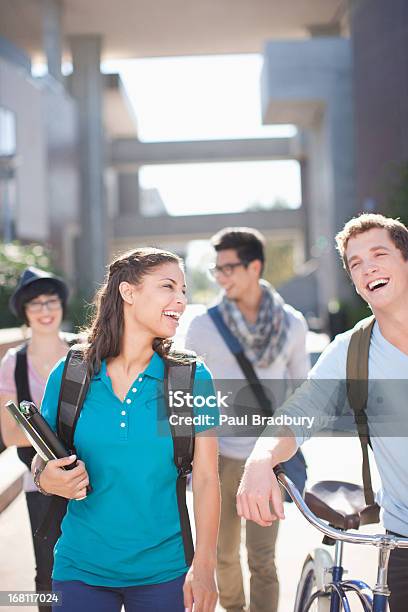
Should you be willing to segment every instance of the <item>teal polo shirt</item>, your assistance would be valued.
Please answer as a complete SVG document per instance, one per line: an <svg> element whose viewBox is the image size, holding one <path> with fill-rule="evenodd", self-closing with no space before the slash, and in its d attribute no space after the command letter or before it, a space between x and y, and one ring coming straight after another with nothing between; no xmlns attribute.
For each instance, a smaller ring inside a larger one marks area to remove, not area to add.
<svg viewBox="0 0 408 612"><path fill-rule="evenodd" d="M175 579L189 570L185 563L176 493L177 472L173 457L173 441L168 426L167 435L163 435L163 424L166 420L163 390L164 362L158 354L154 353L145 371L136 377L123 402L114 393L104 360L98 374L94 375L76 426L74 442L78 456L85 463L93 490L84 500L69 500L67 513L62 522L62 534L55 547L53 576L55 580L79 580L91 585L104 586L126 586L161 583ZM51 372L46 388L41 410L52 429L56 431L57 406L64 364L63 359ZM197 361L197 366L193 394L214 394L214 389L210 373L203 363Z"/></svg>

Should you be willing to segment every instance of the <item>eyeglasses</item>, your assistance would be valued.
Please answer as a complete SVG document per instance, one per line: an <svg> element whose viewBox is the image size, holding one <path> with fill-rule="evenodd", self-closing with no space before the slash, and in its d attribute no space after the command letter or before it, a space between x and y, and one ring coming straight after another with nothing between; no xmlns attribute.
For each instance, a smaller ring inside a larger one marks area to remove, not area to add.
<svg viewBox="0 0 408 612"><path fill-rule="evenodd" d="M44 307L48 310L55 311L61 308L61 300L56 297L45 301L31 301L26 304L26 311L33 313L37 313L41 312Z"/></svg>
<svg viewBox="0 0 408 612"><path fill-rule="evenodd" d="M242 266L246 268L248 264L240 262L234 263L229 263L219 266L215 264L211 265L208 270L209 274L214 278L221 274L227 277L231 276L236 268Z"/></svg>

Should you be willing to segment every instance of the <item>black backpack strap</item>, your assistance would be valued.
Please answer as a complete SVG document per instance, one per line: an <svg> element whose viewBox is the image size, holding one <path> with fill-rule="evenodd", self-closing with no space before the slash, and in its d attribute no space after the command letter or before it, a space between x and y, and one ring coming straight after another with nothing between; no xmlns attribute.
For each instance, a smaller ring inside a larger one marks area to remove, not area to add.
<svg viewBox="0 0 408 612"><path fill-rule="evenodd" d="M27 345L26 343L17 349L16 354L16 363L14 373L14 377L17 395L17 402L19 406L21 401L32 401L32 398L29 385L28 373L27 350ZM22 446L17 448L17 453L20 460L31 470L31 464L36 452L32 446Z"/></svg>
<svg viewBox="0 0 408 612"><path fill-rule="evenodd" d="M89 380L86 363L83 359L83 351L75 345L69 351L66 358L61 383L57 413L57 434L64 446L71 452L75 452L74 443L74 432L89 386ZM60 525L65 515L68 503L67 499L55 495L50 498L49 508L45 518L34 535L38 538L56 541L60 534Z"/></svg>
<svg viewBox="0 0 408 612"><path fill-rule="evenodd" d="M57 418L57 434L64 446L70 451L74 451L74 435L76 424L86 396L89 386L89 379L87 369L87 365L83 358L83 353L81 349L75 346L69 350L66 358L63 373L58 403Z"/></svg>
<svg viewBox="0 0 408 612"><path fill-rule="evenodd" d="M55 544L61 534L61 524L66 512L69 499L55 495L52 495L49 499L48 507L43 519L39 526L35 532L34 537L41 541L45 541L46 540Z"/></svg>
<svg viewBox="0 0 408 612"><path fill-rule="evenodd" d="M236 337L232 333L225 322L218 307L215 306L208 309L208 313L213 322L228 348L234 356L244 376L248 382L257 401L259 411L262 416L271 416L274 411L272 404L265 391L254 369L252 364L245 354L244 350Z"/></svg>
<svg viewBox="0 0 408 612"><path fill-rule="evenodd" d="M24 344L16 350L16 363L15 367L14 376L17 394L17 400L18 404L22 401L26 400L28 401L32 401L32 398L29 386L28 374L27 351L27 344Z"/></svg>
<svg viewBox="0 0 408 612"><path fill-rule="evenodd" d="M174 460L178 473L176 484L176 491L186 565L191 566L194 555L194 548L186 498L186 489L187 475L192 472L192 464L194 455L195 439L194 425L186 425L183 418L178 425L170 425L172 435L174 451ZM192 358L189 364L179 364L166 360L164 382L167 407L169 417L173 414L188 416L193 416L193 408L186 406L176 410L170 406L169 393L181 390L187 393L191 393L193 388L196 366L196 360Z"/></svg>
<svg viewBox="0 0 408 612"><path fill-rule="evenodd" d="M361 446L363 459L362 470L364 493L366 504L370 506L375 504L371 478L368 450L368 446L370 443L367 416L366 412L368 396L368 373L369 351L372 331L375 321L375 317L369 317L356 327L351 336L348 349L347 358L346 374L347 380L347 393L350 406L353 411Z"/></svg>

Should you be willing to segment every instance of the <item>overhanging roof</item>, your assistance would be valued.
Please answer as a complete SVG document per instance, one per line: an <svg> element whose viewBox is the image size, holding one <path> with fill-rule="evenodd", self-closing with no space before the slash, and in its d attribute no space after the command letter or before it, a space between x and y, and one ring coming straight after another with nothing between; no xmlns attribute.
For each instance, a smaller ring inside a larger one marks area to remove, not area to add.
<svg viewBox="0 0 408 612"><path fill-rule="evenodd" d="M65 39L70 35L102 33L104 40L103 59L117 59L137 57L260 52L265 42L270 39L307 37L311 32L331 32L338 22L344 21L346 0L154 0L63 0L63 28ZM41 0L0 0L0 34L10 39L35 59L40 59L42 52ZM69 51L67 44L65 49L67 57Z"/></svg>

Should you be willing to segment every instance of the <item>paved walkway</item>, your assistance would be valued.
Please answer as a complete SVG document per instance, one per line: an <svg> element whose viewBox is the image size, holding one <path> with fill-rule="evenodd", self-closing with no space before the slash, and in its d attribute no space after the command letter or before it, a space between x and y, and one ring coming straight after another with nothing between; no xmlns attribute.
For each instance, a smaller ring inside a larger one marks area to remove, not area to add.
<svg viewBox="0 0 408 612"><path fill-rule="evenodd" d="M13 590L34 590L34 555L31 540L31 532L29 526L29 517L24 495L22 492L9 507L0 514L0 591ZM0 607L1 612L16 612L17 607ZM37 607L30 606L22 608L25 612L37 612Z"/></svg>
<svg viewBox="0 0 408 612"><path fill-rule="evenodd" d="M33 590L33 581L34 561L24 496L20 495L0 516L0 590L16 589L25 590ZM293 505L286 504L286 520L281 523L277 547L277 562L281 586L279 612L288 612L292 610L297 579L300 573L304 558L310 550L321 545L321 537L300 515ZM310 483L324 479L346 479L359 483L359 478L361 463L359 443L356 439L342 440L317 439L304 445L309 467ZM376 550L361 546L349 547L345 554L345 565L350 569L348 577L358 577L374 584L376 565ZM243 550L243 559L246 588L249 583L249 573L245 563L245 554ZM375 526L365 530L371 534L379 530ZM2 607L1 610L12 612L17 609ZM28 607L24 611L34 612L36 608Z"/></svg>

